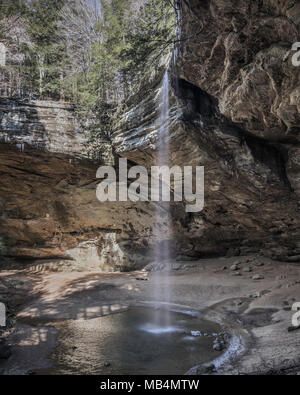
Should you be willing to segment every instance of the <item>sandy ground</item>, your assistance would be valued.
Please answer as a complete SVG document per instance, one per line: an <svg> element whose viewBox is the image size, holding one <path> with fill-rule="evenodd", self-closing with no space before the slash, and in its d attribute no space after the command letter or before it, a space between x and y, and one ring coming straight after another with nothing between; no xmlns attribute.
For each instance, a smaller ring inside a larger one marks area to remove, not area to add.
<svg viewBox="0 0 300 395"><path fill-rule="evenodd" d="M295 302L300 302L300 266L271 261L260 257L241 257L212 259L193 262L175 262L170 277L172 307L201 312L207 318L222 322L226 330L235 334L238 342L224 358L220 355L217 374L295 374L300 373L300 329L290 332L286 329L292 325L292 317L294 313L291 308ZM52 365L51 355L59 343L59 324L68 320L71 325L79 320L88 320L124 310L131 306L142 304L151 304L155 301L154 288L154 275L150 272L114 273L83 272L59 273L19 271L5 271L0 273L0 279L6 284L11 284L19 301L17 310L15 328L11 330L6 340L11 347L12 353L9 359L0 361L0 369L5 374L33 374L42 369L50 369ZM234 262L238 264L237 270L230 269ZM191 373L202 373L201 369L194 369ZM256 281L252 276L260 276Z"/></svg>

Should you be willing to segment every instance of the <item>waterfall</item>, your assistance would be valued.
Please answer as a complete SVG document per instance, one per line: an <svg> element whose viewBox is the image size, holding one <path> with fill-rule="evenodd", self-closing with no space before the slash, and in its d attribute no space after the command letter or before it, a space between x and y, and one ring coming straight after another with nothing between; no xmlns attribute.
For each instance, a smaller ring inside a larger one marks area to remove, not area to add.
<svg viewBox="0 0 300 395"><path fill-rule="evenodd" d="M155 222L155 230L156 244L154 250L155 265L157 268L153 276L154 284L154 297L156 301L168 304L170 301L170 292L169 271L171 254L170 253L171 226L170 215L170 205L168 202L164 203L160 201L157 208ZM160 96L160 105L159 128L157 159L157 166L170 165L169 128L169 75L167 70L164 76ZM165 309L161 306L156 309L155 324L164 332L170 327L170 320L168 307ZM160 226L162 222L161 210L164 210L164 222L163 226Z"/></svg>
<svg viewBox="0 0 300 395"><path fill-rule="evenodd" d="M169 137L169 74L166 70L162 83L162 87L160 95L160 113L159 120L160 128L159 126L158 153L158 157L157 164L158 166L169 165L170 160Z"/></svg>
<svg viewBox="0 0 300 395"><path fill-rule="evenodd" d="M174 330L171 325L169 305L171 298L170 272L171 264L171 249L170 242L172 239L172 223L171 218L170 203L163 203L161 198L156 211L154 234L156 238L156 242L154 250L154 258L156 270L153 275L153 283L154 300L157 302L163 302L155 310L155 328L156 333L160 333L173 332ZM159 128L157 158L156 166L171 166L169 130L170 110L169 100L170 88L170 80L169 71L167 70L164 75L161 88L159 106L160 110L159 117ZM179 52L181 32L181 10L179 1L176 6L177 20L178 29L177 30L173 54L171 60L171 71L175 84L174 88L177 93L179 91L176 65L177 59ZM165 216L165 221L162 221L161 214L161 210L164 210ZM165 222L163 226L160 227L161 222Z"/></svg>

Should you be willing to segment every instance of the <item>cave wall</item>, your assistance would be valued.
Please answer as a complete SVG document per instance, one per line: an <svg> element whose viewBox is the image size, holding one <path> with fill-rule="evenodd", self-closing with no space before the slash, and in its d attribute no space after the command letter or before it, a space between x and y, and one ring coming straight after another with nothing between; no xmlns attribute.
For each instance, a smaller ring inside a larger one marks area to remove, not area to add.
<svg viewBox="0 0 300 395"><path fill-rule="evenodd" d="M193 256L235 255L253 253L260 253L279 259L296 262L300 261L299 212L299 114L298 109L299 69L292 65L292 45L299 35L300 10L298 1L290 1L193 0L181 2L181 40L177 48L177 58L164 66L169 71L172 88L170 95L170 130L171 164L205 166L205 207L202 213L180 216L173 206L173 218L177 252ZM150 94L145 94L142 101L138 95L135 102L132 98L129 107L117 123L112 140L117 153L147 167L154 163L158 147L158 113L161 84L161 74L157 73L157 84Z"/></svg>
<svg viewBox="0 0 300 395"><path fill-rule="evenodd" d="M247 194L251 191L247 204L250 210L245 216L250 220L255 212L254 222L265 230L262 245L266 253L276 258L299 261L299 193L300 183L299 160L300 149L299 140L299 109L300 69L292 64L292 45L299 40L300 20L300 2L296 0L275 1L213 0L209 1L191 0L183 6L182 37L195 37L180 44L177 71L179 78L200 89L214 102L217 110L212 112L214 118L220 126L221 132L220 141L221 145L229 139L225 135L233 127L239 134L241 148L224 145L226 152L220 153L215 144L219 134L216 130L209 143L221 163L227 157L225 169L234 172L241 182L246 184L243 188L243 193ZM235 195L234 186L230 195ZM207 113L205 119L212 117Z"/></svg>
<svg viewBox="0 0 300 395"><path fill-rule="evenodd" d="M11 260L7 262L7 257L14 259L18 268L21 263L27 267L56 270L102 270L106 271L127 270L144 266L152 258L148 255L154 213L156 209L152 203L100 203L96 198L96 190L99 180L95 178L98 167L106 162L110 165L113 159L111 147L106 142L102 144L101 161L95 162L88 159L85 153L86 134L80 128L73 108L67 104L54 102L20 102L3 98L0 102L0 258L3 267L14 267ZM161 226L164 226L164 210L160 209Z"/></svg>
<svg viewBox="0 0 300 395"><path fill-rule="evenodd" d="M250 2L245 0L225 1L204 1L190 0L190 8L184 6L183 13L182 36L196 37L180 45L180 53L177 70L181 78L202 89L217 100L220 112L247 132L274 144L286 157L286 172L292 187L299 196L299 183L300 177L298 159L299 153L300 127L299 103L300 97L299 68L292 65L292 45L299 40L300 20L300 2L296 0L275 1L267 0L255 0ZM184 19L191 21L185 24Z"/></svg>

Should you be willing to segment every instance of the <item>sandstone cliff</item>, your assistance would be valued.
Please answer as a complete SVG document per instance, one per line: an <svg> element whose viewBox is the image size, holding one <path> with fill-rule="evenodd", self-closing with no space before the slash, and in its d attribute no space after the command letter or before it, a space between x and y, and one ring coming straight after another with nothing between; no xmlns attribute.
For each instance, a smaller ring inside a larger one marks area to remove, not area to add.
<svg viewBox="0 0 300 395"><path fill-rule="evenodd" d="M195 257L261 253L281 260L300 262L299 201L300 188L299 141L299 69L291 65L292 45L299 35L300 21L300 9L298 1L192 0L182 2L180 29L181 38L177 50L177 57L172 60L162 59L161 68L152 74L151 85L128 100L126 110L118 115L111 138L113 147L105 146L102 154L107 158L112 148L118 156L127 157L132 162L150 167L157 158L161 83L165 70L169 69L171 89L170 95L169 134L172 165L205 165L205 209L199 214L186 214L181 204L171 204L173 227L172 250L174 254ZM151 251L155 241L153 235L153 217L157 207L152 203L100 204L96 199L96 170L99 164L85 159L85 134L80 131L70 107L55 103L41 103L17 104L10 101L1 101L1 184L0 188L2 250L9 256L31 259L51 260L50 266L77 268L86 267L107 270L124 270L144 266L151 258ZM166 227L166 214L163 207L159 207L162 227Z"/></svg>
<svg viewBox="0 0 300 395"><path fill-rule="evenodd" d="M145 256L150 242L151 226L154 209L152 203L146 204L121 203L116 207L115 203L101 204L96 198L96 189L97 185L96 172L99 165L112 160L111 148L106 142L102 144L101 161L96 163L89 160L85 154L86 134L80 127L72 107L68 105L54 102L34 102L28 103L2 99L0 121L1 134L0 155L0 170L1 174L0 193L1 214L0 223L0 247L2 256L12 257L28 266L34 262L35 267L63 270L97 269L104 270L125 270L146 264Z"/></svg>
<svg viewBox="0 0 300 395"><path fill-rule="evenodd" d="M170 142L172 153L172 163L180 165L204 165L206 173L205 210L200 214L174 218L177 235L177 250L193 255L237 254L260 251L275 258L296 261L300 261L299 208L299 105L298 101L299 81L299 69L293 66L291 60L293 53L291 49L299 34L300 10L298 1L275 1L211 0L182 1L181 20L181 40L177 49L178 54L175 63L168 66L172 74L172 91L170 117ZM119 122L113 135L113 142L118 154L130 157L132 161L148 166L153 163L157 150L157 113L160 84L142 100L131 101L127 112Z"/></svg>

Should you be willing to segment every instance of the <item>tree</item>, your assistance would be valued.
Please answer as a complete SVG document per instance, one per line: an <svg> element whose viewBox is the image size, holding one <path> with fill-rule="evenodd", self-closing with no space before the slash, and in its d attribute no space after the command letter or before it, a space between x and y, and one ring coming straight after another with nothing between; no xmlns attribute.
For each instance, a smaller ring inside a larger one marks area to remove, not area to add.
<svg viewBox="0 0 300 395"><path fill-rule="evenodd" d="M80 115L84 118L89 118L93 113L98 121L92 124L90 131L90 144L94 147L100 136L110 136L115 118L121 108L123 108L128 98L139 90L142 80L156 69L161 59L162 55L172 47L176 29L176 18L172 4L164 0L101 0L102 9L97 21L94 19L90 27L93 32L87 71L82 71L76 76L78 100L84 110ZM87 17L80 14L80 23L85 25ZM77 12L77 22L79 16Z"/></svg>
<svg viewBox="0 0 300 395"><path fill-rule="evenodd" d="M29 38L21 41L16 47L22 60L11 74L18 76L19 84L24 92L37 98L67 99L81 105L90 111L95 109L119 106L131 95L139 89L139 84L147 74L157 66L161 56L173 43L176 27L176 20L172 0L17 0L13 2L6 0L5 4L2 0L3 9L7 18L20 18L23 24L22 28ZM12 42L16 34L8 34Z"/></svg>
<svg viewBox="0 0 300 395"><path fill-rule="evenodd" d="M92 46L101 42L101 36L98 31L97 26L101 22L102 14L102 9L101 0L71 0L66 2L60 13L60 19L58 23L61 39L64 40L66 49L70 59L71 59L69 72L70 71L72 77L81 73L83 73L86 77L90 70L91 62Z"/></svg>
<svg viewBox="0 0 300 395"><path fill-rule="evenodd" d="M22 50L23 44L29 40L27 32L27 27L24 18L27 9L26 2L22 0L11 1L9 0L0 1L0 44L2 48L2 53L3 57L0 68L0 94L6 96L21 96L25 82L23 76L24 56Z"/></svg>
<svg viewBox="0 0 300 395"><path fill-rule="evenodd" d="M33 47L27 50L27 54L31 59L33 67L37 69L33 76L37 78L38 83L35 87L35 94L41 98L48 97L59 98L61 95L61 91L63 68L63 61L65 53L63 44L59 38L58 29L57 29L60 12L64 4L64 0L32 0L29 4L26 18L28 25Z"/></svg>
<svg viewBox="0 0 300 395"><path fill-rule="evenodd" d="M7 39L11 31L17 23L18 19L22 17L26 11L26 0L13 0L15 1L7 0L0 0L0 40Z"/></svg>
<svg viewBox="0 0 300 395"><path fill-rule="evenodd" d="M80 95L90 105L100 102L120 103L138 89L138 84L146 70L155 68L165 50L173 44L176 28L176 20L172 4L164 0L101 0L100 16L97 21L93 20L92 26L93 38L90 49L88 73L83 73L81 83L79 87Z"/></svg>
<svg viewBox="0 0 300 395"><path fill-rule="evenodd" d="M133 17L126 31L126 38L129 44L127 48L122 52L122 57L125 61L128 72L135 76L144 71L148 64L155 65L168 48L173 47L177 25L174 10L174 4L170 1L154 0L150 0L143 3L139 8L137 13Z"/></svg>

